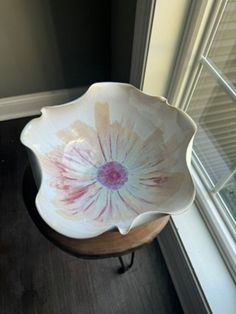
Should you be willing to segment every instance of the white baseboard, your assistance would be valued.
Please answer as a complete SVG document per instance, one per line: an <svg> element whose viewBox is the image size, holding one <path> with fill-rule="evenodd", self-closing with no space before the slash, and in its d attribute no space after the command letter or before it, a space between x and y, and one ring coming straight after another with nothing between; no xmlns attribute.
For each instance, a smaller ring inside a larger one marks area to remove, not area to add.
<svg viewBox="0 0 236 314"><path fill-rule="evenodd" d="M23 117L35 115L39 114L42 107L62 104L70 101L82 95L88 88L86 85L81 87L74 88L68 89L63 89L59 90L42 92L30 94L4 98L0 98L0 121L8 120Z"/></svg>

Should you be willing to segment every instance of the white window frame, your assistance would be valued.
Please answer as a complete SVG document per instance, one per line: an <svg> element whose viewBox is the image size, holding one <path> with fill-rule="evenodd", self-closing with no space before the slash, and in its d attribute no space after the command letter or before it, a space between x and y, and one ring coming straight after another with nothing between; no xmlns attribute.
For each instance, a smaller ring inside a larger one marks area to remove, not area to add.
<svg viewBox="0 0 236 314"><path fill-rule="evenodd" d="M211 71L215 71L217 76L218 74L213 65L209 63L205 57L208 55L210 48L224 10L227 4L227 0L217 0L213 1L198 1L199 9L198 13L201 12L197 17L191 16L191 20L195 20L195 24L190 21L186 21L191 25L185 28L190 28L189 34L195 34L190 40L186 39L186 41L181 43L176 63L178 66L173 69L172 79L169 83L169 88L167 96L170 102L184 110L186 110L194 91L204 65L211 67ZM193 152L193 164L195 171L195 180L197 193L196 196L196 203L214 238L235 281L236 275L235 262L236 258L235 247L235 227L227 212L221 209L224 205L221 197L215 193L211 193L213 185L210 184L210 181L197 155ZM228 91L228 93L235 94L231 87L227 82L223 82L221 76L221 82ZM186 63L186 53L192 55Z"/></svg>
<svg viewBox="0 0 236 314"><path fill-rule="evenodd" d="M214 203L210 198L206 199L207 192L202 180L193 168L193 174L198 192L202 191L203 196L198 193L198 200L182 215L173 216L170 223L158 237L159 243L181 303L186 313L208 313L212 312L221 314L225 311L230 314L235 312L235 283L229 271L233 262L233 256L229 257L233 250L232 236L218 212ZM178 46L175 48L176 54L171 68L168 68L170 78L166 85L166 89L160 94L166 97L172 105L180 106L186 96L186 84L194 88L194 80L189 81L190 77L195 77L197 74L196 65L204 49L209 49L209 45L204 44L205 39L210 37L210 32L205 32L206 26L210 31L226 4L224 0L199 0L197 1L188 1L184 21ZM130 82L143 90L148 52L151 36L150 32L153 21L155 5L156 0L137 0L135 28L130 78ZM202 209L205 202L211 208L213 219L205 218ZM220 235L223 229L223 236L220 241L214 234ZM140 26L144 26L145 32L140 32ZM144 91L150 94L156 94L156 91ZM169 10L163 13L169 18ZM216 231L210 234L209 229L214 230ZM181 28L180 24L175 28ZM222 256L226 257L224 262Z"/></svg>

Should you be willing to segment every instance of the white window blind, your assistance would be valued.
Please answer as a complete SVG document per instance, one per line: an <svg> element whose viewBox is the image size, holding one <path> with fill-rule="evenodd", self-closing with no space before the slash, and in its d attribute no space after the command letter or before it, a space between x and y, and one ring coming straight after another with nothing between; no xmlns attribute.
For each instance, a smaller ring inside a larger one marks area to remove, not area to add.
<svg viewBox="0 0 236 314"><path fill-rule="evenodd" d="M209 52L207 56L202 56L199 66L202 66L202 70L187 108L187 111L197 123L199 128L195 141L194 150L203 166L212 188L211 193L217 193L221 197L231 219L236 221L236 87L236 0L229 0L226 6L214 38Z"/></svg>

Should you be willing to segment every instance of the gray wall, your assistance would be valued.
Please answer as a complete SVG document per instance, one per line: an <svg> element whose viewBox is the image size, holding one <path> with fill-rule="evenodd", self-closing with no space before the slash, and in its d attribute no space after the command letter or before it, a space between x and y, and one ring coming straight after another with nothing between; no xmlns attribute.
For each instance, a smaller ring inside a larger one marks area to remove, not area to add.
<svg viewBox="0 0 236 314"><path fill-rule="evenodd" d="M92 1L28 0L0 0L0 98L4 97L43 91L90 84L95 81L109 80L110 48L110 32L109 28L110 20L110 6L108 0Z"/></svg>
<svg viewBox="0 0 236 314"><path fill-rule="evenodd" d="M132 43L136 0L101 0L97 1L75 0L0 0L0 98L37 92L88 85L97 81L123 81L128 82L129 78L130 60L132 49Z"/></svg>
<svg viewBox="0 0 236 314"><path fill-rule="evenodd" d="M137 0L112 0L111 3L111 62L110 67L111 79L112 81L129 82L131 61L133 39L135 19L135 15L136 5Z"/></svg>

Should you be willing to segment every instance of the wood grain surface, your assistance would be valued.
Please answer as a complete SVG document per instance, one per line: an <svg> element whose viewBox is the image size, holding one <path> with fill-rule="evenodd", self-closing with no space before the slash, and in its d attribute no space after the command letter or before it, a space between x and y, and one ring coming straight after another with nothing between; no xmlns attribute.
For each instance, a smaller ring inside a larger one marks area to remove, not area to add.
<svg viewBox="0 0 236 314"><path fill-rule="evenodd" d="M116 274L119 263L118 258L111 258L99 260L84 260L65 253L45 238L34 224L25 207L21 189L23 176L27 162L27 156L25 150L19 141L20 132L29 119L29 118L0 122L0 167L1 171L0 190L0 314L7 314L153 314L174 314L183 313L157 241L154 241L136 252L135 262L132 268L126 273L122 275Z"/></svg>

